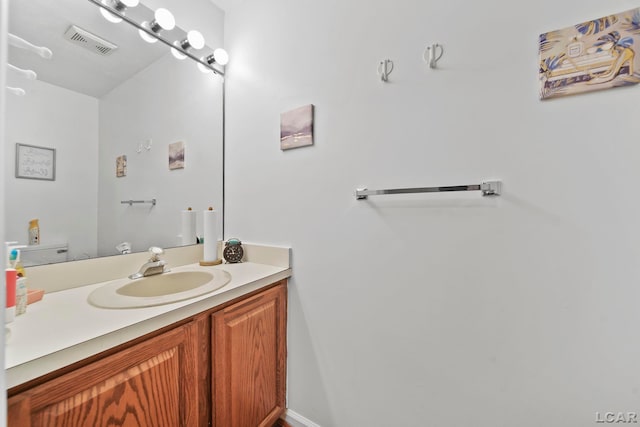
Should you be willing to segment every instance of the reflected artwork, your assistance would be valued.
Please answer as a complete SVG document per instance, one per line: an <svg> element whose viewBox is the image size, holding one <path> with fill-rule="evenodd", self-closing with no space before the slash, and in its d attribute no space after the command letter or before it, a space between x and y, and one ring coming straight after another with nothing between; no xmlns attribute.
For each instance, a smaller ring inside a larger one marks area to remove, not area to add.
<svg viewBox="0 0 640 427"><path fill-rule="evenodd" d="M313 145L313 105L309 104L281 114L281 150L285 150L305 146Z"/></svg>
<svg viewBox="0 0 640 427"><path fill-rule="evenodd" d="M127 156L125 155L121 155L116 158L116 177L122 177L126 176L127 170Z"/></svg>
<svg viewBox="0 0 640 427"><path fill-rule="evenodd" d="M169 144L169 169L171 170L184 168L184 161L185 149L184 142L178 142Z"/></svg>
<svg viewBox="0 0 640 427"><path fill-rule="evenodd" d="M540 98L544 99L621 86L636 84L640 82L640 65L635 53L640 43L640 7L625 12L582 23L560 30L544 33L539 36L539 66Z"/></svg>

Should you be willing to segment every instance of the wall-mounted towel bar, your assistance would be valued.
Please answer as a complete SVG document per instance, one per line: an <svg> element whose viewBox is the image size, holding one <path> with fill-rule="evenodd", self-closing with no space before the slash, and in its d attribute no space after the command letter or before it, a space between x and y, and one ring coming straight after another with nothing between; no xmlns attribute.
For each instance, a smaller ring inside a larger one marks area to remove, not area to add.
<svg viewBox="0 0 640 427"><path fill-rule="evenodd" d="M134 204L140 204L149 203L153 205L154 207L156 204L156 198L149 200L125 200L121 201L121 204L129 204L129 206L133 205Z"/></svg>
<svg viewBox="0 0 640 427"><path fill-rule="evenodd" d="M357 200L366 200L369 196L376 195L399 194L422 193L443 192L466 191L481 191L482 196L496 196L500 195L501 189L501 181L487 181L480 184L453 186L429 187L413 188L395 189L369 190L365 188L360 188L356 190L355 195Z"/></svg>

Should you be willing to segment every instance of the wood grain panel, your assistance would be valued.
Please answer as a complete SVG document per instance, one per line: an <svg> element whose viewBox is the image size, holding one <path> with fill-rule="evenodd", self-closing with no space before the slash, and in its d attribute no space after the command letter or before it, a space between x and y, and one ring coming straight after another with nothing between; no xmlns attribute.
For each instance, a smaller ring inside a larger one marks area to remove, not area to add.
<svg viewBox="0 0 640 427"><path fill-rule="evenodd" d="M213 332L213 368L212 383L214 400L213 407L214 427L271 427L284 411L285 388L286 340L286 287L281 285L216 313L212 316Z"/></svg>
<svg viewBox="0 0 640 427"><path fill-rule="evenodd" d="M38 410L32 418L35 425L56 427L73 426L104 426L108 425L127 426L179 426L178 396L179 392L179 365L178 349L174 348L163 352L131 368L82 391Z"/></svg>
<svg viewBox="0 0 640 427"><path fill-rule="evenodd" d="M274 427L290 427L292 426L283 419L281 417L274 425Z"/></svg>
<svg viewBox="0 0 640 427"><path fill-rule="evenodd" d="M197 383L198 376L196 334L196 324L192 323L178 328L114 355L48 382L9 399L9 425L40 427L92 427L103 426L144 427L148 426L161 427L191 426L203 425L198 418L198 402L200 395Z"/></svg>
<svg viewBox="0 0 640 427"><path fill-rule="evenodd" d="M205 426L209 427L211 424L211 366L211 334L210 311L199 315L195 318L195 322L197 329L197 338L198 360L197 365L198 371L197 384L199 396L198 401L198 412L199 426Z"/></svg>

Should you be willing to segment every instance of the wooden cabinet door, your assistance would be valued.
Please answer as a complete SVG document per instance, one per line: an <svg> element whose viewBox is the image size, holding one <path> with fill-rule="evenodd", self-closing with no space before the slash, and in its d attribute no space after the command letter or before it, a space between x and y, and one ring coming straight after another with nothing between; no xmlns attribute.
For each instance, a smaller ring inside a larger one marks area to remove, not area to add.
<svg viewBox="0 0 640 427"><path fill-rule="evenodd" d="M181 426L190 427L203 425L198 413L199 390L197 380L199 373L196 336L198 326L193 322L174 329L115 354L42 384L9 399L8 419L10 427L79 427L117 426L136 427L172 427Z"/></svg>
<svg viewBox="0 0 640 427"><path fill-rule="evenodd" d="M213 423L215 427L271 427L285 410L286 351L286 284L282 283L277 286L226 308L212 315L212 375Z"/></svg>

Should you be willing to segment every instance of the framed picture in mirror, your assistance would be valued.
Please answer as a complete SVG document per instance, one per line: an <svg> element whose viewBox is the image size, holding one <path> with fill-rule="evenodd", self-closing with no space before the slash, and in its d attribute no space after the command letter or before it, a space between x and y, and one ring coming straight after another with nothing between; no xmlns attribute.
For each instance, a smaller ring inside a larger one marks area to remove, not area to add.
<svg viewBox="0 0 640 427"><path fill-rule="evenodd" d="M121 155L116 158L116 177L122 177L126 176L127 170L127 156L125 155Z"/></svg>
<svg viewBox="0 0 640 427"><path fill-rule="evenodd" d="M185 161L185 145L183 141L179 141L171 144L169 144L169 170L179 169L183 169L185 166L184 159Z"/></svg>
<svg viewBox="0 0 640 427"><path fill-rule="evenodd" d="M43 147L24 144L16 143L16 156L15 177L18 178L55 181L56 154L56 150L52 148Z"/></svg>

